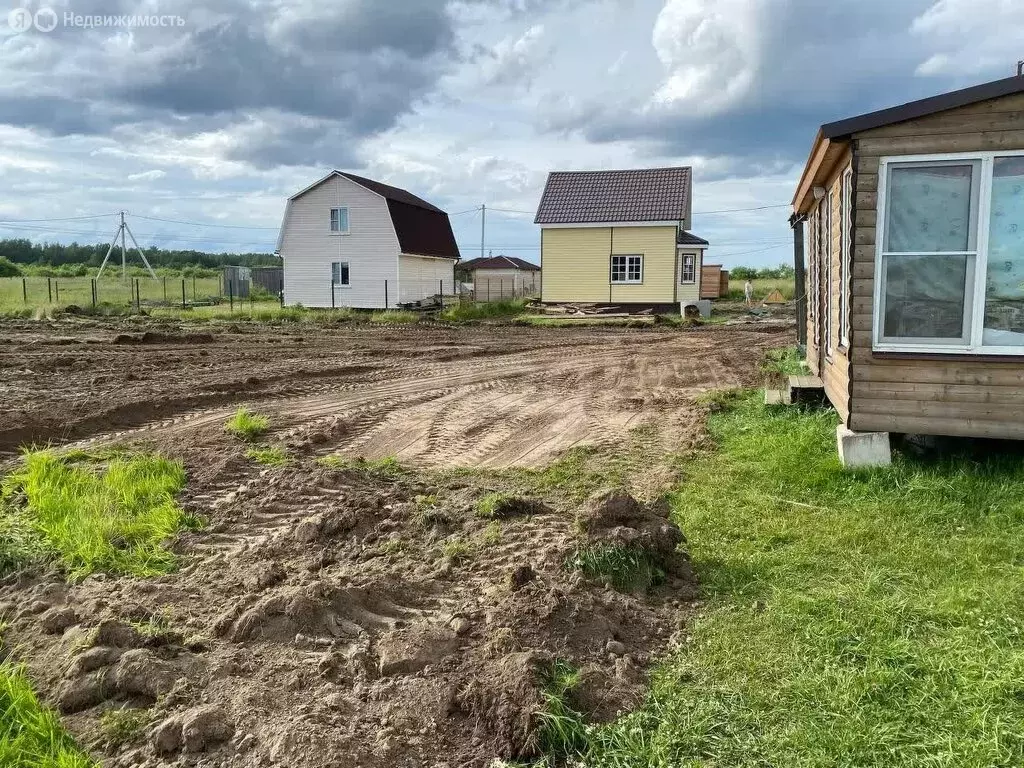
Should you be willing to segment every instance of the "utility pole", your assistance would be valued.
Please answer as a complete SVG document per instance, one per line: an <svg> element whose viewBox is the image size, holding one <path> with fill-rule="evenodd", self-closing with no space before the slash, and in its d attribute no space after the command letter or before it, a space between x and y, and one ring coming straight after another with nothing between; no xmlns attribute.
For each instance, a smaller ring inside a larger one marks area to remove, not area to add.
<svg viewBox="0 0 1024 768"><path fill-rule="evenodd" d="M120 240L122 276L122 280L127 280L126 267L127 254L126 237L131 237L135 248L153 279L158 279L156 274L145 255L139 246L135 237L125 220L125 211L120 211L120 222L99 270L97 278L101 277L113 251Z"/></svg>
<svg viewBox="0 0 1024 768"><path fill-rule="evenodd" d="M481 259L484 255L485 245L485 232L486 210L486 204L481 204L481 240L480 253Z"/></svg>

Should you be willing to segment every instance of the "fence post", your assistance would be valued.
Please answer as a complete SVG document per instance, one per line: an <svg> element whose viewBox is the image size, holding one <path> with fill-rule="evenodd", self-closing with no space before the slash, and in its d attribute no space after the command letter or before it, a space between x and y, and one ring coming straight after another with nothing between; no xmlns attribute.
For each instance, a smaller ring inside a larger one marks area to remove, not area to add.
<svg viewBox="0 0 1024 768"><path fill-rule="evenodd" d="M233 298L233 280L226 280L228 289L229 297L230 311L233 312L234 301Z"/></svg>
<svg viewBox="0 0 1024 768"><path fill-rule="evenodd" d="M444 309L443 296L443 278L439 280L439 303L441 308Z"/></svg>
<svg viewBox="0 0 1024 768"><path fill-rule="evenodd" d="M334 309L335 307L335 288L333 280L333 275L330 283L331 303L331 308Z"/></svg>
<svg viewBox="0 0 1024 768"><path fill-rule="evenodd" d="M53 303L52 285L52 281L50 277L47 277L48 291L48 303Z"/></svg>
<svg viewBox="0 0 1024 768"><path fill-rule="evenodd" d="M59 280L54 280L55 294L55 299L58 304L60 300L59 285Z"/></svg>
<svg viewBox="0 0 1024 768"><path fill-rule="evenodd" d="M490 298L490 281L491 280L487 279L486 284L487 289L486 290L486 300L489 304Z"/></svg>
<svg viewBox="0 0 1024 768"><path fill-rule="evenodd" d="M504 298L503 277L499 281L499 301L503 301L505 297Z"/></svg>
<svg viewBox="0 0 1024 768"><path fill-rule="evenodd" d="M186 283L185 278L182 278L181 284L182 306L182 310L186 309Z"/></svg>
<svg viewBox="0 0 1024 768"><path fill-rule="evenodd" d="M163 299L164 303L167 303L167 280L166 276L162 276Z"/></svg>
<svg viewBox="0 0 1024 768"><path fill-rule="evenodd" d="M91 287L91 291L92 307L95 308L97 303L97 290L96 279L92 278L90 281Z"/></svg>
<svg viewBox="0 0 1024 768"><path fill-rule="evenodd" d="M385 310L389 308L388 295L388 280L385 278L384 285Z"/></svg>
<svg viewBox="0 0 1024 768"><path fill-rule="evenodd" d="M27 279L23 277L22 279L23 289L23 300L27 305Z"/></svg>
<svg viewBox="0 0 1024 768"><path fill-rule="evenodd" d="M135 278L136 309L137 312L141 312L141 304L140 287L139 278Z"/></svg>

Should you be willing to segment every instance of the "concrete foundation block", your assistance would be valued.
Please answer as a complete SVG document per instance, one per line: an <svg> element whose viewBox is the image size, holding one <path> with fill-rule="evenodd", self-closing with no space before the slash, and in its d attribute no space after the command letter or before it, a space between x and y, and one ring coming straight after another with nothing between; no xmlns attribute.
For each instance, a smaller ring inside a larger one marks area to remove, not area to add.
<svg viewBox="0 0 1024 768"><path fill-rule="evenodd" d="M887 466L891 465L891 455L890 436L888 432L853 432L841 424L837 428L837 441L839 456L844 467L848 469L857 469Z"/></svg>
<svg viewBox="0 0 1024 768"><path fill-rule="evenodd" d="M778 390L766 389L764 397L764 405L785 405L790 404L789 392L786 390Z"/></svg>
<svg viewBox="0 0 1024 768"><path fill-rule="evenodd" d="M697 308L702 318L706 319L710 318L712 309L712 302L709 300L692 300L680 302L680 314L685 316L687 306L693 306Z"/></svg>

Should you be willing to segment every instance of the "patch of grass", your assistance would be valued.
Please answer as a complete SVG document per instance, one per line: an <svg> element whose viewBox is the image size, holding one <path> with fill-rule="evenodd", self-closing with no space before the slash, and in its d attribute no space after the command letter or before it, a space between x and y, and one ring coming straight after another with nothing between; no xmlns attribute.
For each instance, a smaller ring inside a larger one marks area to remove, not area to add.
<svg viewBox="0 0 1024 768"><path fill-rule="evenodd" d="M471 543L463 537L459 536L455 536L445 541L442 547L442 555L454 564L460 563L470 559L474 549Z"/></svg>
<svg viewBox="0 0 1024 768"><path fill-rule="evenodd" d="M512 498L509 494L498 492L493 492L485 495L478 500L474 508L476 516L487 519L493 519L497 516L498 510Z"/></svg>
<svg viewBox="0 0 1024 768"><path fill-rule="evenodd" d="M700 394L696 399L697 402L708 406L711 412L716 412L731 409L747 397L748 393L742 390L736 389L728 389L726 390L714 390Z"/></svg>
<svg viewBox="0 0 1024 768"><path fill-rule="evenodd" d="M516 299L490 302L470 303L457 303L443 309L438 315L439 319L449 322L469 322L481 320L515 317L523 313L528 302L524 299Z"/></svg>
<svg viewBox="0 0 1024 768"><path fill-rule="evenodd" d="M8 505L20 504L22 519L69 571L72 577L80 577L96 571L143 576L168 572L176 566L176 558L162 543L182 528L198 526L198 522L178 507L173 498L184 486L185 474L181 464L156 455L116 456L105 465L81 465L48 450L26 451L20 467L3 481L3 493Z"/></svg>
<svg viewBox="0 0 1024 768"><path fill-rule="evenodd" d="M56 713L44 707L35 694L22 666L7 659L0 663L0 765L15 768L99 768L64 730Z"/></svg>
<svg viewBox="0 0 1024 768"><path fill-rule="evenodd" d="M120 747L139 740L147 726L152 722L153 718L152 714L148 709L118 708L116 709L108 709L101 714L99 722L104 739L109 747Z"/></svg>
<svg viewBox="0 0 1024 768"><path fill-rule="evenodd" d="M1001 451L980 459L957 455L925 461L896 453L892 467L854 473L842 470L836 455L834 413L764 407L753 393L731 410L713 415L709 424L720 450L696 460L672 501L675 517L683 529L706 596L706 607L692 626L690 642L658 670L646 705L611 725L590 730L584 761L588 767L704 766L824 768L830 766L925 768L1024 765L1024 560L1024 459Z"/></svg>
<svg viewBox="0 0 1024 768"><path fill-rule="evenodd" d="M587 729L580 714L574 710L569 701L572 690L579 684L579 670L563 660L556 660L549 671L541 692L545 705L536 715L540 722L538 738L542 750L551 757L560 762L583 755L587 751L588 741Z"/></svg>
<svg viewBox="0 0 1024 768"><path fill-rule="evenodd" d="M419 322L421 318L420 314L415 312L404 310L388 310L384 311L376 311L370 314L369 321L373 323L388 324L411 324Z"/></svg>
<svg viewBox="0 0 1024 768"><path fill-rule="evenodd" d="M501 542L502 536L502 532L500 524L496 521L493 521L487 525L482 536L482 542L484 546L495 546Z"/></svg>
<svg viewBox="0 0 1024 768"><path fill-rule="evenodd" d="M606 544L578 547L569 558L566 564L568 568L578 570L588 578L604 580L617 590L624 592L633 592L644 591L664 580L665 574L650 553L641 548Z"/></svg>
<svg viewBox="0 0 1024 768"><path fill-rule="evenodd" d="M405 473L406 471L395 457L391 456L375 459L366 459L361 457L351 458L335 454L317 458L316 463L321 466L330 469L343 470L347 469L358 470L390 477L395 477Z"/></svg>
<svg viewBox="0 0 1024 768"><path fill-rule="evenodd" d="M164 612L155 614L152 614L144 620L136 621L130 621L129 623L142 637L151 639L166 638L174 635L170 613Z"/></svg>
<svg viewBox="0 0 1024 768"><path fill-rule="evenodd" d="M262 465L270 467L279 467L284 466L290 463L291 459L287 451L283 448L279 446L262 446L250 448L246 452L246 457Z"/></svg>
<svg viewBox="0 0 1024 768"><path fill-rule="evenodd" d="M452 517L438 505L438 499L435 494L421 495L414 498L415 507L414 518L420 526L426 528L437 525L442 526L449 525L452 521Z"/></svg>
<svg viewBox="0 0 1024 768"><path fill-rule="evenodd" d="M243 440L254 440L267 432L269 428L269 417L256 413L244 407L239 407L231 418L224 425L225 431Z"/></svg>
<svg viewBox="0 0 1024 768"><path fill-rule="evenodd" d="M399 536L395 536L384 541L380 547L381 552L387 555L398 555L408 550L408 543Z"/></svg>
<svg viewBox="0 0 1024 768"><path fill-rule="evenodd" d="M760 365L762 372L770 379L778 381L785 381L789 375L804 375L810 372L804 358L797 347L786 347L768 351Z"/></svg>

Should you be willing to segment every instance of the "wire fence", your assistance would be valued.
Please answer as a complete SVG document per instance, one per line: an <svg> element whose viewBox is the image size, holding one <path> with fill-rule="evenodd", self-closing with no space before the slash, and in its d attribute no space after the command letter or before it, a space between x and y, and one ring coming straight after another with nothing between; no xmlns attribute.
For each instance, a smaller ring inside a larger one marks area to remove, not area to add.
<svg viewBox="0 0 1024 768"><path fill-rule="evenodd" d="M161 306L202 306L222 303L233 298L224 294L220 277L135 277L123 280L117 277L107 278L73 277L15 277L0 279L0 312L28 308L64 308L75 306L83 308L108 306L123 307L133 306L137 308Z"/></svg>

